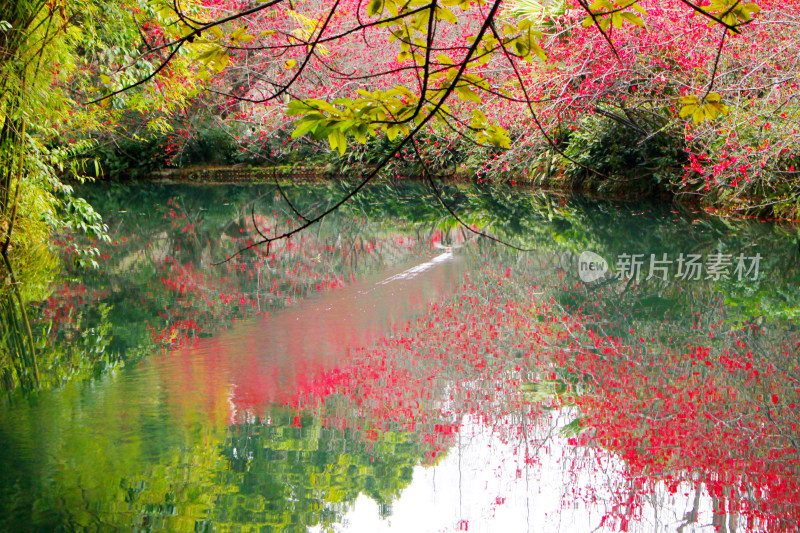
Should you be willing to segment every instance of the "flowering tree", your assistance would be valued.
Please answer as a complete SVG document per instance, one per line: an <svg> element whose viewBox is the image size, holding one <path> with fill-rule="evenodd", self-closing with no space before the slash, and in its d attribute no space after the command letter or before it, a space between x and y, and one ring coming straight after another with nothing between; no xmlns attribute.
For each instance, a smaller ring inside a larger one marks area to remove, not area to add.
<svg viewBox="0 0 800 533"><path fill-rule="evenodd" d="M140 20L144 32L140 56L161 65L136 81L117 79L121 70L111 69L99 76L105 88L92 100L105 103L151 80L174 76L173 62L184 57L202 83L189 92L215 108L228 120L245 122L255 143L263 142L277 128L288 127L293 140L302 136L324 141L343 155L349 146L381 135L391 143L374 171L364 174L353 195L397 157L406 154L430 163L436 155L462 145L485 158L486 169L534 174L553 170L544 160L555 156L575 177L605 179L626 166L649 171L678 193L699 193L745 206L750 196L780 195L779 204L795 200L794 167L796 116L792 100L797 51L791 28L800 14L793 6L771 2L610 1L516 2L455 1L408 2L347 0L290 2L283 0L257 2L210 1L162 3L154 16ZM611 154L609 162L573 134L582 130L589 136L603 128L624 137L621 143L630 155ZM658 166L670 167L671 176L659 176ZM641 151L655 141L660 150ZM263 244L289 236L262 238Z"/></svg>

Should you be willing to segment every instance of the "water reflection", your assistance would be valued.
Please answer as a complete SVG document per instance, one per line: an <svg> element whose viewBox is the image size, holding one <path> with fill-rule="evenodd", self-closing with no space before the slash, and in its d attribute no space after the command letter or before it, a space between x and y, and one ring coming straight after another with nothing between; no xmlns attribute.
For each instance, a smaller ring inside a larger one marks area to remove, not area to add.
<svg viewBox="0 0 800 533"><path fill-rule="evenodd" d="M262 415L274 404L286 404L296 400L298 390L313 389L321 376L349 359L354 351L370 345L392 329L403 325L408 317L423 314L428 305L453 293L465 270L465 262L448 254L440 254L427 261L395 267L337 289L317 295L269 316L237 323L216 337L201 339L158 360L157 365L163 365L163 372L175 372L167 382L175 397L188 396L181 406L182 411L191 407L193 396L209 384L209 376L226 390L231 421Z"/></svg>
<svg viewBox="0 0 800 533"><path fill-rule="evenodd" d="M776 225L732 221L654 207L594 204L504 190L472 191L453 187L446 194L468 222L538 251L522 255L469 235L429 206L409 203L410 190L388 186L358 200L324 226L278 249L240 255L219 269L210 265L252 239L253 225L271 232L293 223L269 188L254 211L221 200L253 198L253 189L165 187L124 193L133 208L110 218L117 244L107 251L106 268L62 285L39 310L53 325L48 335L50 346L69 346L81 337L83 352L103 355L105 375L8 402L0 416L0 527L10 530L261 531L619 531L792 531L800 519L800 479L797 474L797 408L800 403L800 336L794 320L800 308L796 287L800 277L793 233ZM577 257L586 249L603 256L758 251L764 259L758 279L745 282L730 278L610 280L586 284L578 276ZM338 191L288 187L304 212L324 206ZM121 199L109 193L108 210L119 210Z"/></svg>

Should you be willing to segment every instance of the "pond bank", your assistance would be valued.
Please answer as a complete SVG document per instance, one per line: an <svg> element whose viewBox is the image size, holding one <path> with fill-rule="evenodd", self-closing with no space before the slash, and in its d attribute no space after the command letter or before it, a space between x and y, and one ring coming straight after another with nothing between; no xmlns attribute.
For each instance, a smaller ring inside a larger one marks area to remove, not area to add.
<svg viewBox="0 0 800 533"><path fill-rule="evenodd" d="M572 193L598 200L655 200L666 203L676 203L703 210L715 215L730 218L753 218L772 221L800 222L800 198L794 207L776 211L777 202L764 199L761 203L751 198L732 198L716 199L686 191L676 192L665 186L658 187L635 180L607 180L595 178L580 180L571 179L561 174L533 178L528 176L494 178L478 177L471 171L455 171L447 174L437 175L437 179L452 182L469 182L477 180L554 193ZM314 183L339 178L344 176L329 166L292 164L268 167L230 166L165 169L151 173L149 179L204 184L239 184L272 182L277 179L300 183ZM422 180L422 176L398 174L397 179L414 181ZM352 171L344 177L355 177L356 173ZM364 169L375 168L366 165Z"/></svg>

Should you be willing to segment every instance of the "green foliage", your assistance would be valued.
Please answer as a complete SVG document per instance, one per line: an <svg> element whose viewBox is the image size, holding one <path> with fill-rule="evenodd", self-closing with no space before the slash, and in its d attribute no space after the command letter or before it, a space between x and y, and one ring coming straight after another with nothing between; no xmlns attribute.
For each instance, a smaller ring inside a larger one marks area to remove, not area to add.
<svg viewBox="0 0 800 533"><path fill-rule="evenodd" d="M566 4L565 0L514 0L510 3L512 15L522 18L526 18L534 22L541 23L546 21L551 18L563 15L566 9Z"/></svg>
<svg viewBox="0 0 800 533"><path fill-rule="evenodd" d="M738 25L750 22L754 16L761 12L760 7L754 3L745 3L738 0L713 0L710 4L703 7L703 10L719 18L724 24L734 27ZM717 22L712 20L709 24L710 26Z"/></svg>
<svg viewBox="0 0 800 533"><path fill-rule="evenodd" d="M666 128L658 129L642 120L644 128L624 117L616 120L604 115L594 115L582 121L576 130L568 135L565 153L572 161L565 162L565 174L578 188L588 180L601 180L598 190L604 189L644 193L654 193L668 191L670 183L680 176L686 156L683 150L682 140L675 132ZM599 177L588 169L593 169L606 177ZM634 121L640 119L642 115L634 115Z"/></svg>
<svg viewBox="0 0 800 533"><path fill-rule="evenodd" d="M641 17L646 14L646 10L638 3L638 0L624 0L620 1L602 0L595 0L589 7L591 14L584 19L582 23L584 27L589 27L596 24L603 32L608 32L611 27L620 28L627 24L644 28L646 24ZM638 14L634 13L635 10Z"/></svg>
<svg viewBox="0 0 800 533"><path fill-rule="evenodd" d="M6 320L0 340L0 347L3 351L2 372L16 366L16 378L4 380L10 389L17 384L29 389L38 386L36 367L36 350L27 321L26 300L44 298L55 265L48 246L52 232L84 234L95 241L107 239L102 219L87 202L75 196L72 187L63 183L67 179L85 180L86 160L78 156L90 149L91 141L81 140L87 131L103 131L112 127L116 105L139 110L155 106L164 101L153 94L154 89L130 92L112 102L106 100L102 106L82 106L77 103L98 85L125 84L153 70L149 61L138 61L139 30L133 14L149 10L145 0L103 1L22 0L0 4L0 167L0 251L2 255L0 297L4 301ZM95 266L98 253L94 244L71 246L72 258L76 265ZM109 75L83 68L93 62L124 64L135 63L112 79ZM182 102L181 90L170 91L168 110ZM20 365L34 370L27 375Z"/></svg>

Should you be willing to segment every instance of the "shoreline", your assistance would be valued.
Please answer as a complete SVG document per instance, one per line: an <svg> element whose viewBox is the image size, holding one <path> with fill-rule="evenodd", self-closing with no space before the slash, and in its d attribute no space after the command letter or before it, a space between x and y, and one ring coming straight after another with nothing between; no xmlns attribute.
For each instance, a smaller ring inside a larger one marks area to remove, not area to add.
<svg viewBox="0 0 800 533"><path fill-rule="evenodd" d="M510 175L497 179L477 178L473 172L457 171L436 176L437 180L455 183L473 183L496 184L551 193L576 195L595 200L620 201L652 201L695 208L714 216L737 219L755 219L774 222L800 223L800 204L789 212L789 216L779 216L772 208L780 202L763 199L761 204L751 205L740 201L739 206L710 201L706 198L693 198L691 192L677 193L663 189L644 190L640 183L609 182L589 180L576 184L558 175L536 178L521 176L515 180ZM151 173L148 177L128 179L108 179L100 181L149 181L206 184L257 184L270 183L276 180L301 183L320 182L341 179L356 179L356 173L336 174L335 170L325 166L282 165L265 167L229 166L164 169ZM397 174L390 179L418 181L424 180L423 176Z"/></svg>

